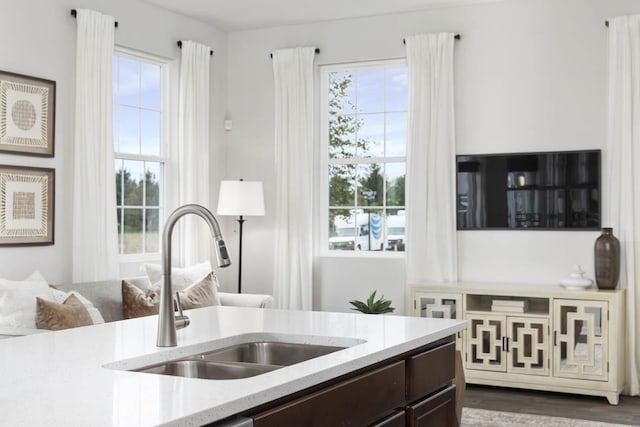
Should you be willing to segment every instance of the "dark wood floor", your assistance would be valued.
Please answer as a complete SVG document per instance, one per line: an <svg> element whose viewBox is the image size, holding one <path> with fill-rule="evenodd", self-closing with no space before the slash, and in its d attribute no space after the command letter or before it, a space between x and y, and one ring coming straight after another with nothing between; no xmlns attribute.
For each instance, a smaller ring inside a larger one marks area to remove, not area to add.
<svg viewBox="0 0 640 427"><path fill-rule="evenodd" d="M467 384L464 402L464 407L502 411L535 414L622 424L640 426L640 397L621 396L619 405L615 406L609 404L606 398L559 393L474 385Z"/></svg>

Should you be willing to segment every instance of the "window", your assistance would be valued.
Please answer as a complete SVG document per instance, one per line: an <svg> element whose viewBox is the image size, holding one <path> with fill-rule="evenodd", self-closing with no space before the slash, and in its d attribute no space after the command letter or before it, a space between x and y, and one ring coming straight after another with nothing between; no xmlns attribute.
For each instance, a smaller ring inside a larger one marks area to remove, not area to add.
<svg viewBox="0 0 640 427"><path fill-rule="evenodd" d="M323 139L325 143L327 220L327 248L331 250L356 251L404 251L406 150L407 120L407 69L404 62L395 61L366 65L352 65L330 66L323 69L323 86L322 93L324 97Z"/></svg>
<svg viewBox="0 0 640 427"><path fill-rule="evenodd" d="M163 63L151 59L119 51L113 57L113 114L115 171L119 244L120 255L145 254L160 254L160 230L163 214L163 177L165 160L163 156Z"/></svg>

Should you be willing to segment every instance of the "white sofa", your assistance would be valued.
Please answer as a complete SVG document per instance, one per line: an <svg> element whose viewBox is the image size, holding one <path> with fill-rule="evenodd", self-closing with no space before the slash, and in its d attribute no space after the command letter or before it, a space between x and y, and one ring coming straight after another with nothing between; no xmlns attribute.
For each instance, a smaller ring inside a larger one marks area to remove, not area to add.
<svg viewBox="0 0 640 427"><path fill-rule="evenodd" d="M106 322L123 320L122 297L122 289L121 280L111 280L107 281L80 283L65 285L55 285L56 289L67 292L76 291L91 302L99 311ZM242 294L218 292L222 306L237 306L246 307L269 308L273 306L274 299L271 295L259 294ZM0 339L37 333L45 332L45 330L24 328L18 328L0 325ZM125 279L130 283L145 291L148 289L149 279L145 276Z"/></svg>

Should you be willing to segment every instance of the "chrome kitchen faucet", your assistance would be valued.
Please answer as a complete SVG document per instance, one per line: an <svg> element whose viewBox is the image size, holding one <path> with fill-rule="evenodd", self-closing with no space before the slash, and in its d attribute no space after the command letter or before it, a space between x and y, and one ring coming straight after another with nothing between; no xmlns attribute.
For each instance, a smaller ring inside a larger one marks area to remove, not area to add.
<svg viewBox="0 0 640 427"><path fill-rule="evenodd" d="M178 208L168 217L163 231L162 254L163 270L159 312L157 343L157 347L172 347L177 345L176 329L180 329L189 325L190 321L188 317L182 313L182 309L179 297L176 292L179 315L174 317L174 310L171 277L171 240L173 229L178 220L185 215L192 214L200 216L209 226L215 244L218 267L226 267L230 265L231 261L217 221L213 214L203 206L192 204L188 204Z"/></svg>

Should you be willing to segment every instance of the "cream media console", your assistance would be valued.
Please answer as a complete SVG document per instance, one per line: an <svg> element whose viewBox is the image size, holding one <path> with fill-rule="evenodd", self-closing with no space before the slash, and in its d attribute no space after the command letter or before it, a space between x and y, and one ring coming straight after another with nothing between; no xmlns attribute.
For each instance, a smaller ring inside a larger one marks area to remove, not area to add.
<svg viewBox="0 0 640 427"><path fill-rule="evenodd" d="M607 397L610 404L616 405L624 385L625 290L603 291L595 288L586 290L568 290L559 285L535 285L458 282L449 284L437 283L423 283L410 286L408 306L416 316L461 319L468 321L467 330L458 334L456 347L462 352L467 383L572 393Z"/></svg>

